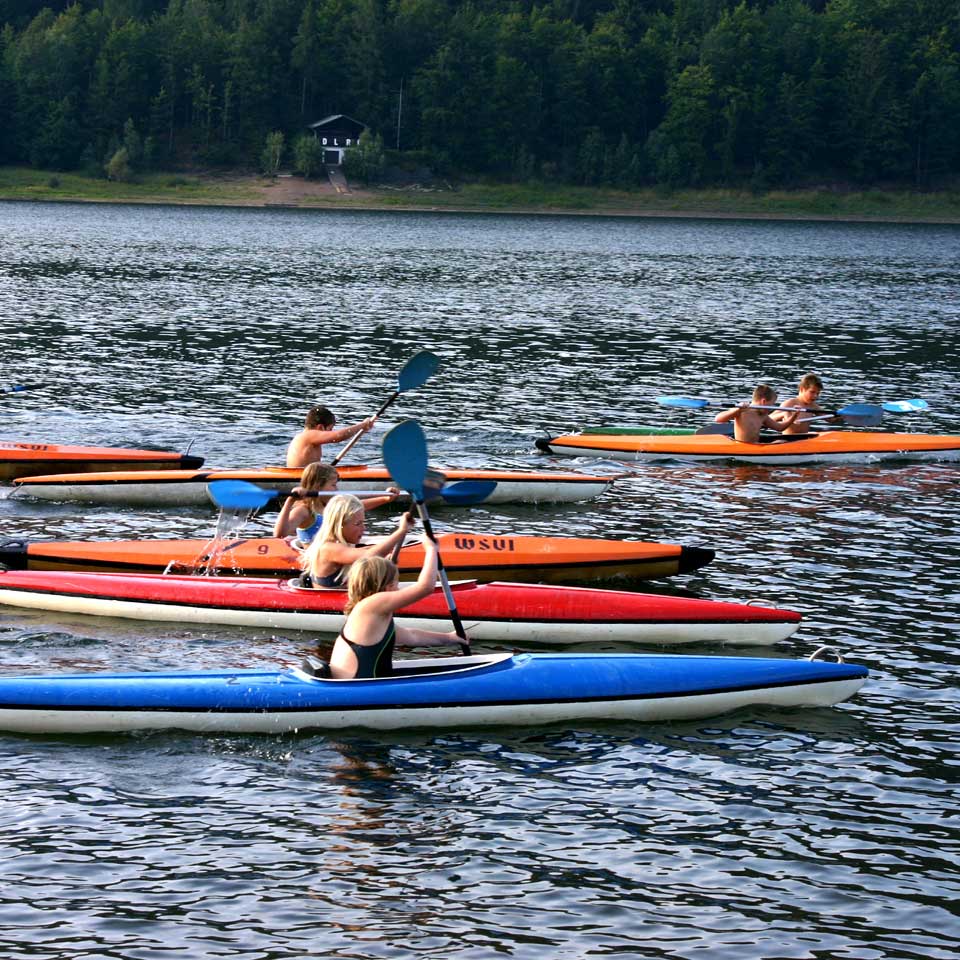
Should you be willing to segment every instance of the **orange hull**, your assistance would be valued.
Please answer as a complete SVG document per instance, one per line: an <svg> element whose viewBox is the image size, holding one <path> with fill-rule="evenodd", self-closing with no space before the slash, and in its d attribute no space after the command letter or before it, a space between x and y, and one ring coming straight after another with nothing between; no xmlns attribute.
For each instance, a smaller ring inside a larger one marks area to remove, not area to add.
<svg viewBox="0 0 960 960"><path fill-rule="evenodd" d="M713 550L660 543L590 539L499 536L468 533L449 533L438 537L444 564L451 576L487 582L498 580L557 583L612 579L647 579L689 572L713 560ZM117 572L206 572L235 575L282 577L298 573L298 554L284 539L266 538L219 541L191 540L141 540L97 542L39 541L8 541L0 546L0 565L12 569ZM423 549L419 543L403 547L399 562L403 577L414 578L422 567Z"/></svg>
<svg viewBox="0 0 960 960"><path fill-rule="evenodd" d="M75 446L39 443L0 441L0 481L7 482L20 477L37 476L60 472L111 472L135 469L152 470L181 469L196 469L203 465L203 458L184 455L177 452L104 447Z"/></svg>

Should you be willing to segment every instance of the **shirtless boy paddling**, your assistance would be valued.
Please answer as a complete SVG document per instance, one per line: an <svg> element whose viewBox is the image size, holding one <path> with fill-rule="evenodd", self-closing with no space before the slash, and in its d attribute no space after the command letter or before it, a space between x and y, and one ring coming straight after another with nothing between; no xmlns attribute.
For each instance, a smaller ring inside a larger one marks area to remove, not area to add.
<svg viewBox="0 0 960 960"><path fill-rule="evenodd" d="M777 403L777 393L769 386L761 383L753 392L751 400L717 414L715 418L716 423L734 422L734 436L736 441L755 444L759 442L761 430L766 427L782 433L794 423L801 410L796 408L783 419L774 419L767 410L757 408L753 405L772 406Z"/></svg>
<svg viewBox="0 0 960 960"><path fill-rule="evenodd" d="M336 419L333 413L325 406L316 406L307 411L304 429L293 438L287 450L286 463L287 468L300 468L321 460L324 445L348 440L358 433L370 431L376 418L370 417L353 426L335 429Z"/></svg>
<svg viewBox="0 0 960 960"><path fill-rule="evenodd" d="M785 400L781 405L785 408L800 408L808 413L824 410L819 404L818 399L823 389L822 380L815 374L808 374L801 379L796 397ZM804 435L810 432L808 417L798 420L794 420L783 432L787 435ZM786 417L785 413L775 412L771 417L782 422ZM839 422L841 418L833 417L828 422Z"/></svg>

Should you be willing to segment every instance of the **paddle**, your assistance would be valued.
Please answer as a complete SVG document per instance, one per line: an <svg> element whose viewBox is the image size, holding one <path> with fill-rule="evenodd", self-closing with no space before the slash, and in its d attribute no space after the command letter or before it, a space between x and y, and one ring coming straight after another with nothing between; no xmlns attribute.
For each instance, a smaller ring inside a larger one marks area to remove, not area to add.
<svg viewBox="0 0 960 960"><path fill-rule="evenodd" d="M435 373L439 365L439 358L430 351L421 351L409 360L399 372L397 388L372 417L375 422L399 396L403 392L420 387ZM331 461L332 465L336 466L356 443L362 435L361 431L354 435L342 450Z"/></svg>
<svg viewBox="0 0 960 960"><path fill-rule="evenodd" d="M430 503L441 498L441 493L445 486L446 478L442 472L430 468L425 475L424 484L425 497ZM496 487L496 483L491 481L462 481L449 486L456 488L463 486L479 488L482 493L483 500ZM415 499L406 513L413 520L418 514L418 506ZM394 563L398 562L403 543L399 542L395 547L391 557Z"/></svg>
<svg viewBox="0 0 960 960"><path fill-rule="evenodd" d="M881 404L883 410L887 412L894 413L927 412L929 408L928 401L921 399L907 399L909 400L888 401Z"/></svg>
<svg viewBox="0 0 960 960"><path fill-rule="evenodd" d="M718 423L714 422L702 425L695 431L696 435L723 435L732 437L736 434L733 422ZM876 426L877 422L872 418L860 418L852 416L847 418L850 425L855 426ZM832 419L832 413L823 415L797 419L796 424L808 423L806 424ZM776 437L776 432L764 428L764 432ZM798 435L780 434L786 438L796 439ZM805 436L816 435L816 431L814 434L800 435Z"/></svg>
<svg viewBox="0 0 960 960"><path fill-rule="evenodd" d="M33 383L31 384L13 385L0 387L0 393L16 393L32 389L43 389L49 386L48 384Z"/></svg>
<svg viewBox="0 0 960 960"><path fill-rule="evenodd" d="M753 404L749 406L754 409L788 411L796 409L825 416L838 416L857 426L876 426L882 422L883 407L874 404L856 403L840 409L834 410L799 407L784 407L780 405ZM691 409L702 409L709 406L730 407L738 406L738 403L719 402L700 398L663 396L656 399L661 405Z"/></svg>
<svg viewBox="0 0 960 960"><path fill-rule="evenodd" d="M362 497L384 496L384 490L344 491L340 490L320 491L309 494L294 494L263 488L250 482L239 480L216 480L207 484L208 494L217 506L224 509L251 510L259 509L276 500L287 498L303 498L310 497L329 498L342 493L348 493ZM446 503L453 505L468 505L483 502L497 485L492 481L472 481L466 480L443 486L439 491L439 497Z"/></svg>
<svg viewBox="0 0 960 960"><path fill-rule="evenodd" d="M407 420L392 428L383 439L382 446L383 459L392 477L400 487L409 491L418 509L425 533L431 541L436 542L425 500L425 484L428 480L427 446L423 430L416 420ZM466 635L447 576L438 551L438 572L441 584L455 630L461 641L461 650L464 655L470 655L470 642Z"/></svg>

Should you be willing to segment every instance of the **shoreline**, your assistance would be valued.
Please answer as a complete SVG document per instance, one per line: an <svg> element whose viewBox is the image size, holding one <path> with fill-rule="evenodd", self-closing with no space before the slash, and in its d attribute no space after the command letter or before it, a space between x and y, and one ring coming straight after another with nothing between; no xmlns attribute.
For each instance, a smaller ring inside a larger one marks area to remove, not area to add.
<svg viewBox="0 0 960 960"><path fill-rule="evenodd" d="M273 179L250 175L186 174L154 174L129 183L22 169L0 168L0 202L86 203L216 207L283 210L475 214L510 216L597 217L644 219L692 219L800 222L836 222L950 226L960 225L960 192L946 191L934 194L872 191L848 192L834 190L774 191L761 195L731 190L677 191L666 196L653 190L627 192L596 188L501 184L466 184L458 189L425 189L421 186L336 189L328 182L283 175Z"/></svg>

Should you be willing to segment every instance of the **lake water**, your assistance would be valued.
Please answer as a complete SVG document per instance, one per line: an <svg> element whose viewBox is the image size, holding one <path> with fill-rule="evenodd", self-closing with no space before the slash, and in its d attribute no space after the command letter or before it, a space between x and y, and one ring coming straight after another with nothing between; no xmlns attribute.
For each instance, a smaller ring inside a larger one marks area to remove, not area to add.
<svg viewBox="0 0 960 960"><path fill-rule="evenodd" d="M755 655L804 656L826 641L872 672L857 698L835 709L744 712L700 723L258 737L143 736L34 738L0 735L0 952L5 958L285 958L486 957L953 958L959 950L958 689L960 604L957 464L772 467L633 465L601 500L573 507L484 507L436 513L438 529L637 538L715 547L718 559L699 572L657 586L720 599L756 599L799 609L806 618L796 638ZM742 399L762 380L788 395L808 370L824 376L826 404L926 397L930 414L885 418L888 429L960 433L960 228L937 226L311 212L0 203L0 383L46 382L50 389L0 399L3 439L187 448L217 467L278 463L307 406L326 401L345 423L371 414L394 389L398 368L420 348L439 353L443 366L425 388L400 398L377 431L354 448L354 462L376 462L383 430L404 416L421 419L437 464L619 471L618 463L550 458L534 451L534 438L601 421L693 425L695 416L652 403L662 393ZM70 618L7 609L0 613L0 668L4 673L297 663L312 638L252 631ZM1 536L70 539L209 535L216 518L189 509L155 512L0 500Z"/></svg>

